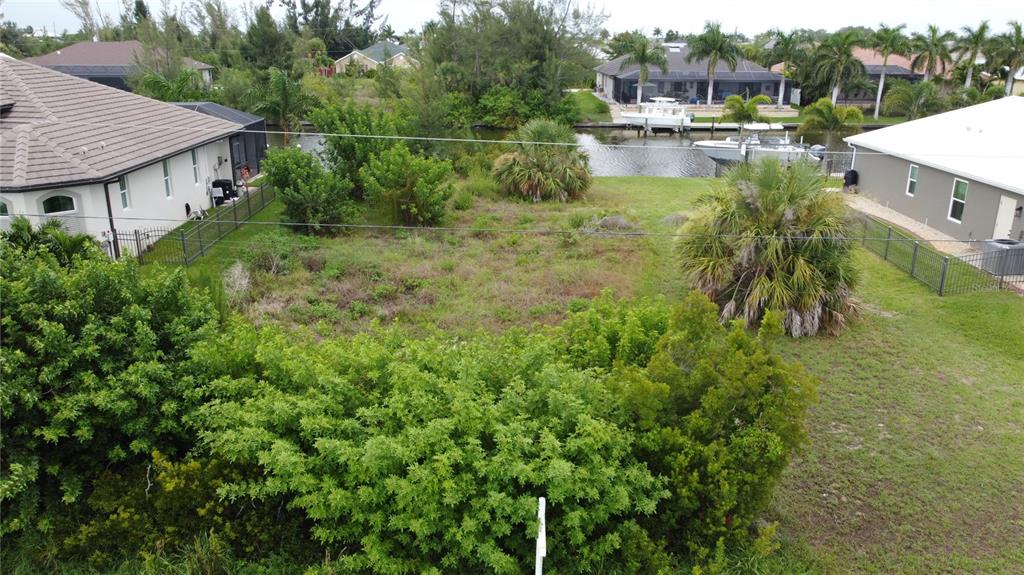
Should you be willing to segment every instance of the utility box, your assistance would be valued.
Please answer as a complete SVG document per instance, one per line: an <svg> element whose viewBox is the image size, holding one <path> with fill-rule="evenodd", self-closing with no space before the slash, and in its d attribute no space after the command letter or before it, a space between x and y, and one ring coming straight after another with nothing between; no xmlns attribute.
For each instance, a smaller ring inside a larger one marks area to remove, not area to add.
<svg viewBox="0 0 1024 575"><path fill-rule="evenodd" d="M985 252L982 259L982 267L991 273L998 276L1009 276L1024 275L1024 242L1010 239L991 239L985 241Z"/></svg>

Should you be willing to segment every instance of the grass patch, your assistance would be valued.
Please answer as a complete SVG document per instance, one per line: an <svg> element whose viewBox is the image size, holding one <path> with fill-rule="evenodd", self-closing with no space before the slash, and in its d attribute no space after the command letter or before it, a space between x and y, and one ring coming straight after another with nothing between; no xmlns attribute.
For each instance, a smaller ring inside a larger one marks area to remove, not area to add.
<svg viewBox="0 0 1024 575"><path fill-rule="evenodd" d="M581 122L611 122L612 118L608 104L596 96L589 90L587 91L579 91L571 93L580 111Z"/></svg>

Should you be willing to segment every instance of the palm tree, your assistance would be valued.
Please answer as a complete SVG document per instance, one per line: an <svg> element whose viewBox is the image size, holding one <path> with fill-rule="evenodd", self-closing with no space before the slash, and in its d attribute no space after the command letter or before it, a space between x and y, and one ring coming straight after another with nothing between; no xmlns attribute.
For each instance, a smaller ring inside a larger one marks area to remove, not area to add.
<svg viewBox="0 0 1024 575"><path fill-rule="evenodd" d="M844 136L859 132L863 121L863 113L859 108L852 106L836 106L827 98L821 98L815 103L805 108L803 112L803 119L796 134L800 135L811 132L823 133L825 137L825 147L830 147L834 135Z"/></svg>
<svg viewBox="0 0 1024 575"><path fill-rule="evenodd" d="M289 133L298 130L301 126L301 121L307 107L308 99L301 89L301 85L290 77L288 73L272 66L269 70L269 76L267 84L256 86L250 96L254 103L252 108L254 112L266 116L269 123L274 124L281 127L283 134L282 141L286 147L289 141Z"/></svg>
<svg viewBox="0 0 1024 575"><path fill-rule="evenodd" d="M819 45L816 56L817 61L814 68L814 76L821 82L830 86L832 93L831 101L834 106L837 102L840 88L846 84L854 82L866 76L865 68L862 62L854 56L853 49L862 43L861 35L854 30L833 33Z"/></svg>
<svg viewBox="0 0 1024 575"><path fill-rule="evenodd" d="M718 22L706 22L703 32L692 40L689 45L689 51L686 57L688 63L698 60L707 60L708 85L707 104L711 104L713 100L715 72L719 61L725 62L731 71L735 71L738 60L741 56L741 50L733 35L723 33Z"/></svg>
<svg viewBox="0 0 1024 575"><path fill-rule="evenodd" d="M12 219L8 230L0 234L0 238L14 248L21 250L28 250L39 248L53 255L61 266L68 267L77 258L90 258L102 255L96 240L86 234L71 234L66 231L62 222L56 219L47 220L34 229L28 218L19 216Z"/></svg>
<svg viewBox="0 0 1024 575"><path fill-rule="evenodd" d="M589 188L592 180L587 155L572 146L554 146L538 144L517 144L514 150L496 158L492 173L497 183L507 194L520 196L536 202L547 199L568 201L581 198ZM575 134L569 126L545 119L534 119L521 126L512 136L515 141L526 142L575 143Z"/></svg>
<svg viewBox="0 0 1024 575"><path fill-rule="evenodd" d="M911 42L912 52L916 54L912 60L912 70L916 71L920 69L924 71L924 80L929 80L933 75L945 73L947 64L953 59L948 45L956 39L955 35L949 31L940 31L937 26L929 25L926 34L914 33Z"/></svg>
<svg viewBox="0 0 1024 575"><path fill-rule="evenodd" d="M739 165L727 174L722 185L703 201L696 214L685 224L677 247L681 262L697 288L721 306L721 320L743 317L749 326L759 321L767 310L783 310L785 331L795 337L813 335L821 331L837 333L857 310L850 297L857 280L853 256L854 245L846 240L851 230L852 218L842 196L826 190L825 179L818 166L806 161L794 163L787 170L776 158L765 158L759 162Z"/></svg>
<svg viewBox="0 0 1024 575"><path fill-rule="evenodd" d="M206 86L200 74L196 69L184 68L170 79L155 71L145 71L139 79L136 92L154 99L169 102L180 102L204 100L207 96Z"/></svg>
<svg viewBox="0 0 1024 575"><path fill-rule="evenodd" d="M932 114L942 110L943 102L936 85L930 81L924 81L913 83L902 81L895 84L886 95L884 101L884 106L887 114L905 115L909 121Z"/></svg>
<svg viewBox="0 0 1024 575"><path fill-rule="evenodd" d="M777 62L781 62L782 66L777 108L783 107L783 100L785 92L785 83L790 64L795 61L806 48L807 38L801 31L793 31L788 34L776 29L773 33L775 42L771 51L772 59Z"/></svg>
<svg viewBox="0 0 1024 575"><path fill-rule="evenodd" d="M1012 94L1015 73L1024 67L1024 34L1022 34L1022 24L1018 21L1009 21L1010 30L1006 33L999 35L994 39L992 49L992 58L994 66L1007 68L1007 77L1004 94L1008 96Z"/></svg>
<svg viewBox="0 0 1024 575"><path fill-rule="evenodd" d="M639 75L637 87L637 104L642 103L642 87L649 79L649 67L653 65L658 67L663 73L667 73L667 59L663 48L660 43L654 42L642 35L637 35L629 45L629 50L626 54L620 66L620 70L631 65L639 65Z"/></svg>
<svg viewBox="0 0 1024 575"><path fill-rule="evenodd" d="M870 45L883 55L883 67L877 90L874 114L874 119L878 120L881 106L886 76L886 69L889 56L894 55L907 56L910 51L910 40L903 34L904 24L893 27L889 27L882 23L878 30L872 35Z"/></svg>
<svg viewBox="0 0 1024 575"><path fill-rule="evenodd" d="M970 87L977 58L980 52L987 47L989 40L988 36L990 28L987 20L982 22L977 28L973 29L967 26L961 28L963 35L956 41L955 48L958 51L961 62L965 62L967 67L967 73L963 87L966 88Z"/></svg>
<svg viewBox="0 0 1024 575"><path fill-rule="evenodd" d="M767 95L759 94L747 100L738 95L732 95L725 99L724 113L721 119L726 122L734 122L741 125L746 123L762 121L764 118L759 112L758 105L763 104L770 104L771 100Z"/></svg>

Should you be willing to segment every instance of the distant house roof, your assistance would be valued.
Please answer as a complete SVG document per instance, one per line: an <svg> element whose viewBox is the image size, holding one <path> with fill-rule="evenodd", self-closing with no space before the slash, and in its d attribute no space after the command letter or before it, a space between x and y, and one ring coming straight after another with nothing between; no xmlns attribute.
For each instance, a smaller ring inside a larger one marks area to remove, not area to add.
<svg viewBox="0 0 1024 575"><path fill-rule="evenodd" d="M707 60L696 60L690 64L685 61L690 51L688 47L674 45L665 49L668 72L662 72L657 66L649 67L649 80L698 80L707 79ZM781 75L766 69L753 62L742 58L737 61L736 71L732 71L724 62L719 62L715 71L715 77L717 81L779 82ZM610 76L616 76L623 79L634 79L639 77L639 65L634 64L623 66L626 56L621 56L595 67L597 72Z"/></svg>
<svg viewBox="0 0 1024 575"><path fill-rule="evenodd" d="M988 102L844 138L846 142L934 168L1024 195L1024 146L1020 145L1024 133L1024 97L1010 96Z"/></svg>
<svg viewBox="0 0 1024 575"><path fill-rule="evenodd" d="M0 53L0 101L12 103L0 122L0 189L9 192L105 181L168 157L224 137L241 130L242 126L127 92L14 59Z"/></svg>
<svg viewBox="0 0 1024 575"><path fill-rule="evenodd" d="M884 67L887 76L902 76L906 77L923 75L913 71L910 58L897 55L890 55L887 64L883 66L884 59L881 53L873 49L857 47L853 51L853 55L864 64L865 72L870 76L880 76ZM782 62L774 64L771 68L772 71L781 72L782 68Z"/></svg>
<svg viewBox="0 0 1024 575"><path fill-rule="evenodd" d="M104 42L94 42L84 41L67 46L49 54L24 59L24 61L43 66L71 75L97 77L127 77L137 68L145 53L143 44L135 39L130 41ZM196 70L211 70L213 66L188 58L183 58L185 65Z"/></svg>
<svg viewBox="0 0 1024 575"><path fill-rule="evenodd" d="M380 41L364 49L358 50L354 50L378 63L382 63L400 54L404 54L408 52L408 48L406 46L386 41Z"/></svg>
<svg viewBox="0 0 1024 575"><path fill-rule="evenodd" d="M242 125L247 128L263 123L266 120L262 117L212 102L199 101L201 102L176 102L174 105L220 119Z"/></svg>

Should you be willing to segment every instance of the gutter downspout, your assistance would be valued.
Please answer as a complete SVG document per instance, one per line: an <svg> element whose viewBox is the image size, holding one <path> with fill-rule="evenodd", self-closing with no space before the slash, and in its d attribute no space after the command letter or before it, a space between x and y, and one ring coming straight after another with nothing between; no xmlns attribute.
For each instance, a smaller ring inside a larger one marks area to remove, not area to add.
<svg viewBox="0 0 1024 575"><path fill-rule="evenodd" d="M109 193L109 184L118 181L116 180L113 182L103 182L104 194L108 218L112 237L112 243L115 259L120 259L120 253L114 221Z"/></svg>
<svg viewBox="0 0 1024 575"><path fill-rule="evenodd" d="M850 169L855 169L857 150L856 146L855 146L847 141L847 146L853 150L853 155L852 157Z"/></svg>

